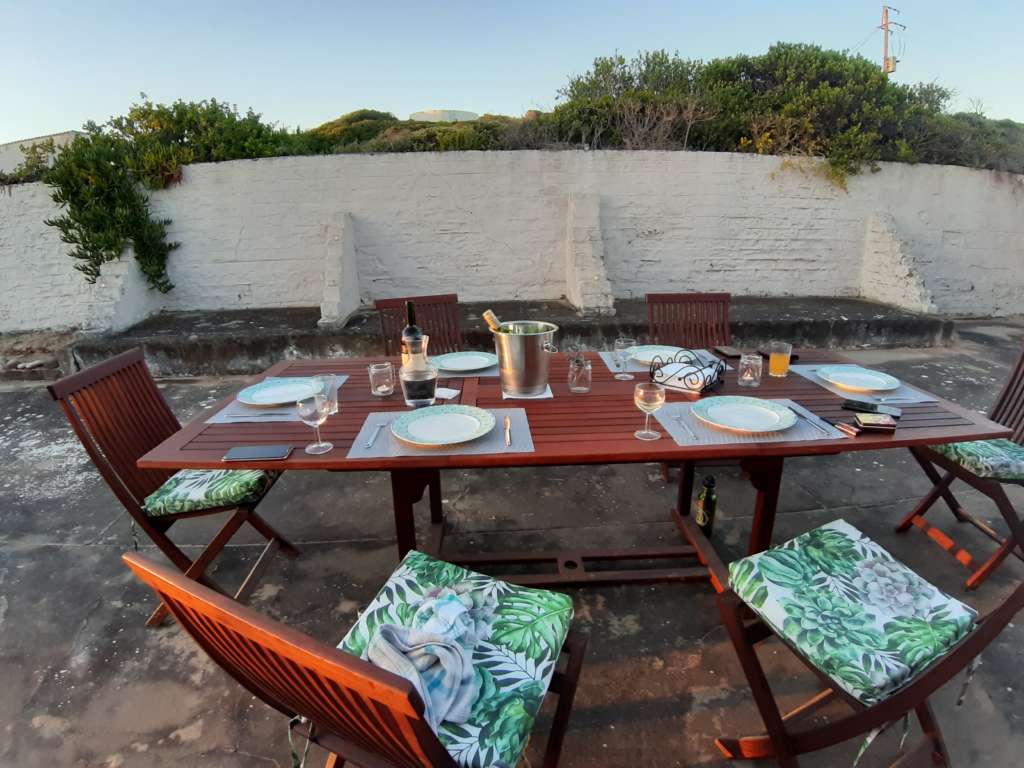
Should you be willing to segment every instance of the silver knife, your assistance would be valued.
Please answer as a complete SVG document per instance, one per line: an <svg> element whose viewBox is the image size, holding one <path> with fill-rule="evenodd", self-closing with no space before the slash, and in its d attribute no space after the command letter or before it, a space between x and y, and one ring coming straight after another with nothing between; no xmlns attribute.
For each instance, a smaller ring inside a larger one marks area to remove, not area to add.
<svg viewBox="0 0 1024 768"><path fill-rule="evenodd" d="M681 425L691 438L692 440L697 441L698 439L697 435L683 419L684 414L683 410L678 410L676 413L676 419L680 425Z"/></svg>
<svg viewBox="0 0 1024 768"><path fill-rule="evenodd" d="M385 426L385 422L379 422L375 427L373 432L366 442L365 444L365 448L371 448L378 436L381 430Z"/></svg>
<svg viewBox="0 0 1024 768"><path fill-rule="evenodd" d="M832 435L823 427L816 422L794 408L789 408L798 418L803 420L806 422L821 434L827 437L832 437Z"/></svg>
<svg viewBox="0 0 1024 768"><path fill-rule="evenodd" d="M506 415L503 420L505 445L507 447L511 447L511 421L510 416Z"/></svg>

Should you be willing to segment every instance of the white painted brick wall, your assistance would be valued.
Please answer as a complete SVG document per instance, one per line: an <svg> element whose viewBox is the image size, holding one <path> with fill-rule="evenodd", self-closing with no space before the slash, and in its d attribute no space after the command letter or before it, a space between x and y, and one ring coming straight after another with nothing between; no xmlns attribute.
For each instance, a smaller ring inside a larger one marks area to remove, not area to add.
<svg viewBox="0 0 1024 768"><path fill-rule="evenodd" d="M575 291L566 284L569 196L598 195L600 237L593 240L604 259L604 279L615 297L638 297L649 291L727 290L740 295L878 296L864 276L866 248L872 272L900 268L914 290L884 292L911 301L929 297L939 313L1006 315L1024 311L1024 177L943 166L884 164L882 171L851 177L848 192L834 187L807 165L752 155L690 152L577 152L470 152L280 158L187 166L182 185L154 194L154 209L173 220L169 234L182 245L171 256L172 294L147 297L137 305L180 310L320 305L324 298L324 256L340 216L350 215L361 300L411 293L457 292L463 300L554 299ZM56 232L41 222L56 212L43 185L25 185L0 196L0 331L100 325L138 310L113 313L102 305L129 284L89 287L73 267ZM892 243L872 243L871 217L885 222Z"/></svg>

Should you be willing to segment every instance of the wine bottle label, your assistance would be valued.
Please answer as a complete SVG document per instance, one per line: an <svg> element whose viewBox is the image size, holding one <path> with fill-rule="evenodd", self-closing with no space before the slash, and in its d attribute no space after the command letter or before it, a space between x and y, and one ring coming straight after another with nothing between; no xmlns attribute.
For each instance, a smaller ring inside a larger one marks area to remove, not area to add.
<svg viewBox="0 0 1024 768"><path fill-rule="evenodd" d="M697 525L704 526L708 524L708 518L704 508L703 499L699 499L694 502L694 515Z"/></svg>

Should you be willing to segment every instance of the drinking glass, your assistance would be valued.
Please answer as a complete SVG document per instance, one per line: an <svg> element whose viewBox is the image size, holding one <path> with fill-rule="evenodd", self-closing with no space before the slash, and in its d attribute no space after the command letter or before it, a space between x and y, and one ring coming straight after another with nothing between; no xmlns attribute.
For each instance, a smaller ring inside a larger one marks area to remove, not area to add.
<svg viewBox="0 0 1024 768"><path fill-rule="evenodd" d="M625 337L618 337L614 343L614 358L620 371L613 377L618 380L633 380L634 376L626 371L626 367L632 356L631 351L636 345L636 339Z"/></svg>
<svg viewBox="0 0 1024 768"><path fill-rule="evenodd" d="M759 354L742 354L738 364L737 382L740 386L749 387L757 387L760 385L763 371L763 357Z"/></svg>
<svg viewBox="0 0 1024 768"><path fill-rule="evenodd" d="M378 396L389 396L393 394L394 390L394 368L391 362L369 364L368 369L371 394Z"/></svg>
<svg viewBox="0 0 1024 768"><path fill-rule="evenodd" d="M592 380L592 366L591 361L570 361L568 373L568 387L570 392L580 394L590 392Z"/></svg>
<svg viewBox="0 0 1024 768"><path fill-rule="evenodd" d="M305 452L312 455L323 454L333 449L334 445L321 439L320 427L328 417L330 408L328 399L323 393L317 393L313 397L297 402L297 413L301 420L309 426L314 427L317 441L305 447Z"/></svg>
<svg viewBox="0 0 1024 768"><path fill-rule="evenodd" d="M645 415L644 428L633 433L637 439L651 441L661 439L661 433L650 428L650 416L664 404L666 395L665 389L662 385L651 382L641 382L636 385L634 392L634 401L636 405Z"/></svg>
<svg viewBox="0 0 1024 768"><path fill-rule="evenodd" d="M327 401L329 415L335 415L338 411L338 398L337 394L338 388L335 376L332 374L320 374L314 376L313 379L315 390L323 395Z"/></svg>
<svg viewBox="0 0 1024 768"><path fill-rule="evenodd" d="M786 377L789 369L792 346L790 343L782 342L771 342L769 349L769 375L773 377Z"/></svg>
<svg viewBox="0 0 1024 768"><path fill-rule="evenodd" d="M415 369L404 366L399 370L399 377L406 405L415 408L435 405L436 387L438 375L438 367L428 364L425 368Z"/></svg>

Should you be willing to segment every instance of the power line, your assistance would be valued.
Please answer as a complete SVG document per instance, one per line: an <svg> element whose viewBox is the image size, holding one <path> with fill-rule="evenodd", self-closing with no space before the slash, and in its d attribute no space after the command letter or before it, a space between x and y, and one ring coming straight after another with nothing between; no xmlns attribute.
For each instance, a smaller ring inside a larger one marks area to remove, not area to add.
<svg viewBox="0 0 1024 768"><path fill-rule="evenodd" d="M859 51L876 35L879 30L879 27L873 27L870 31L860 43L849 51L851 54L855 54Z"/></svg>

